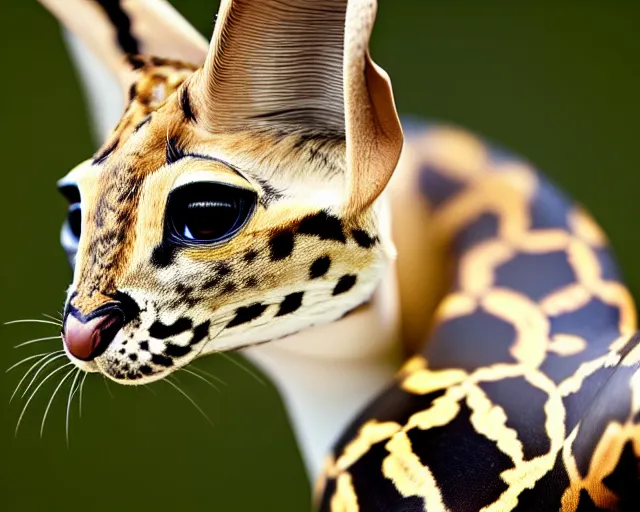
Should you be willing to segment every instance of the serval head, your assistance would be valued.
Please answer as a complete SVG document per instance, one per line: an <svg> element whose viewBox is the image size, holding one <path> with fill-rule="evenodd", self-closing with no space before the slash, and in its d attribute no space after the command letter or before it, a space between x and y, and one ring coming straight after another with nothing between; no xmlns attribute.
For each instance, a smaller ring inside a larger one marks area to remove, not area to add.
<svg viewBox="0 0 640 512"><path fill-rule="evenodd" d="M122 384L146 383L166 376L204 353L230 350L287 336L316 324L334 321L370 298L392 251L391 243L379 228L379 198L397 163L403 140L387 75L369 58L368 45L377 6L373 0L223 0L205 62L200 66L164 58L129 55L121 76L129 101L121 121L95 156L72 170L59 184L71 207L61 237L75 271L64 309L63 341L69 358L82 370L101 373Z"/></svg>

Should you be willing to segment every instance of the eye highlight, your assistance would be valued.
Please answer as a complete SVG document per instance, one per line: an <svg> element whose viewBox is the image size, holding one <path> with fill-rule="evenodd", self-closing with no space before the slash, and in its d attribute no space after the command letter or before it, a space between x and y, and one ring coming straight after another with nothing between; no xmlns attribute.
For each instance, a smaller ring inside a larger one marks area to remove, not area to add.
<svg viewBox="0 0 640 512"><path fill-rule="evenodd" d="M170 241L183 245L209 244L223 242L234 236L247 222L255 209L257 198L255 192L234 186L212 182L200 182L185 185L174 190L169 197L167 206L165 226L166 234Z"/></svg>

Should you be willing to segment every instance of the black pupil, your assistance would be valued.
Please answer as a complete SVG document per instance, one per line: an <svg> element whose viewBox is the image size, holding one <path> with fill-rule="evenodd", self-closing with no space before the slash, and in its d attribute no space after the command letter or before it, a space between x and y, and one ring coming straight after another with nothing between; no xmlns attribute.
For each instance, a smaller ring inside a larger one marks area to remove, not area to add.
<svg viewBox="0 0 640 512"><path fill-rule="evenodd" d="M81 209L79 203L75 203L70 206L68 213L68 223L71 231L74 236L79 240L81 233Z"/></svg>
<svg viewBox="0 0 640 512"><path fill-rule="evenodd" d="M255 205L255 194L251 191L217 183L194 183L176 189L169 198L168 213L168 223L171 237L175 240L185 243L220 241L230 237L243 227L252 212Z"/></svg>

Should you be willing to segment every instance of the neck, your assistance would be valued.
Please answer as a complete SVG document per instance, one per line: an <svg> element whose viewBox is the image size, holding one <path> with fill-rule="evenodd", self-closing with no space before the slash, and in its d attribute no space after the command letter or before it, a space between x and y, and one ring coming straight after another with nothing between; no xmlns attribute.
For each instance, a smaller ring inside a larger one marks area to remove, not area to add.
<svg viewBox="0 0 640 512"><path fill-rule="evenodd" d="M390 261L371 300L340 320L311 328L289 337L245 350L244 354L268 374L279 391L289 413L309 476L313 481L318 476L324 459L333 444L359 411L390 382L398 365L401 354L399 304L395 264ZM388 204L384 198L379 210L381 232L389 233L391 229Z"/></svg>
<svg viewBox="0 0 640 512"><path fill-rule="evenodd" d="M399 350L399 326L397 314L396 283L394 270L391 265L371 301L337 322L312 328L284 339L248 349L243 353L268 374L279 391L289 413L309 476L313 481L318 476L324 458L339 435L354 417L392 378L398 362Z"/></svg>

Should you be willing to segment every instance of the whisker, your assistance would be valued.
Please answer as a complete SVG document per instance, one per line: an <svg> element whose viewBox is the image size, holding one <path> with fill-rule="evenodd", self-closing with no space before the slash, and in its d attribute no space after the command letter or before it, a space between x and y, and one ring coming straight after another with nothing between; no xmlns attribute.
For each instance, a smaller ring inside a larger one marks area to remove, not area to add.
<svg viewBox="0 0 640 512"><path fill-rule="evenodd" d="M17 436L18 430L25 413L29 405L39 390L44 384L47 380L60 371L74 364L70 362L55 369L51 372L42 380L29 397L24 406L18 419L15 430L14 435Z"/></svg>
<svg viewBox="0 0 640 512"><path fill-rule="evenodd" d="M222 385L227 386L229 385L225 382L225 381L209 372L201 368L194 365L190 365L190 369L201 373L211 378Z"/></svg>
<svg viewBox="0 0 640 512"><path fill-rule="evenodd" d="M184 371L193 376L201 380L207 384L218 392L220 392L220 389L211 382L200 375L186 368L182 368L182 371Z"/></svg>
<svg viewBox="0 0 640 512"><path fill-rule="evenodd" d="M24 397L28 392L31 387L34 383L38 376L44 368L54 361L62 357L66 356L65 352L59 354L43 363L33 376L27 387L24 391L21 396Z"/></svg>
<svg viewBox="0 0 640 512"><path fill-rule="evenodd" d="M107 378L103 376L103 381L107 390L108 394L109 394L111 399L114 399L114 396L109 386L108 380Z"/></svg>
<svg viewBox="0 0 640 512"><path fill-rule="evenodd" d="M18 348L36 343L44 341L55 340L62 340L62 338L59 334L58 336L53 336L35 339L23 342L13 347L14 348Z"/></svg>
<svg viewBox="0 0 640 512"><path fill-rule="evenodd" d="M79 394L79 416L81 419L82 415L82 406L83 390L85 383L86 380L89 374L89 372L85 372L82 381L80 385Z"/></svg>
<svg viewBox="0 0 640 512"><path fill-rule="evenodd" d="M24 323L39 323L53 325L57 327L61 327L61 323L57 322L54 322L50 320L34 319L19 319L21 320L17 320L6 322L5 321L4 325L10 325Z"/></svg>
<svg viewBox="0 0 640 512"><path fill-rule="evenodd" d="M215 353L223 357L244 371L258 381L261 385L266 386L266 382L256 373L248 367L244 365L234 358L230 356L224 352L217 352Z"/></svg>
<svg viewBox="0 0 640 512"><path fill-rule="evenodd" d="M157 392L147 384L146 385L138 386L141 387L152 393L153 395L157 396Z"/></svg>
<svg viewBox="0 0 640 512"><path fill-rule="evenodd" d="M62 322L61 319L45 313L42 313L43 316L55 322L60 326L62 326Z"/></svg>
<svg viewBox="0 0 640 512"><path fill-rule="evenodd" d="M40 432L40 437L43 437L44 428L48 414L55 397L65 381L66 381L68 377L78 370L78 369L74 367L66 373L55 388L47 405L45 409L41 425Z"/></svg>
<svg viewBox="0 0 640 512"><path fill-rule="evenodd" d="M37 367L43 360L51 356L50 352L49 354L44 355L29 368L25 373L18 383L12 394L10 398L9 402L10 404L18 392L21 386L33 369Z"/></svg>
<svg viewBox="0 0 640 512"><path fill-rule="evenodd" d="M185 392L177 385L167 378L163 379L163 381L169 384L187 399L200 413L207 421L211 426L215 426L211 420L208 416L194 400Z"/></svg>
<svg viewBox="0 0 640 512"><path fill-rule="evenodd" d="M8 373L15 368L23 363L36 358L37 357L44 355L50 355L53 353L49 352L45 352L47 353L42 353L30 356L21 360L10 367L4 373Z"/></svg>
<svg viewBox="0 0 640 512"><path fill-rule="evenodd" d="M82 371L78 367L70 388L69 393L66 410L65 425L65 434L67 447L69 447L69 420L71 405L74 397L78 389L77 389L79 378Z"/></svg>

